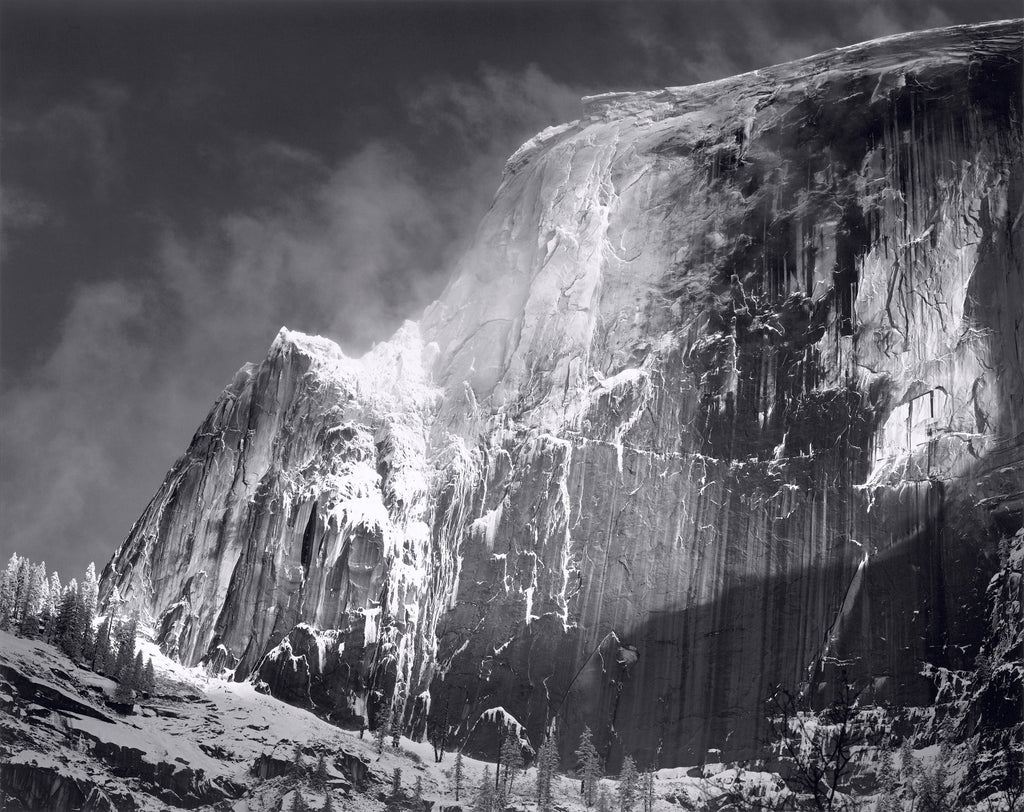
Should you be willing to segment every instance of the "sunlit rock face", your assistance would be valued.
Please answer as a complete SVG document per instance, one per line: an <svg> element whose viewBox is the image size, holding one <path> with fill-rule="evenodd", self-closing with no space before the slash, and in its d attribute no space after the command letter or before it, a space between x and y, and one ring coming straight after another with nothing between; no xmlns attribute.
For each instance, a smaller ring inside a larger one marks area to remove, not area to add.
<svg viewBox="0 0 1024 812"><path fill-rule="evenodd" d="M347 359L331 342L282 331L263 364L240 371L104 573L104 596L141 607L167 650L190 664L204 660L346 724L358 725L390 698L412 733L440 730L491 756L498 706L523 723L534 741L556 716L566 754L589 724L613 769L628 751L642 764L696 764L711 747L737 758L752 755L762 737L763 701L772 685L822 685L839 665L881 701L927 704L934 690L922 664L955 669L973 661L987 628L985 588L997 567L996 544L1019 530L1024 499L1024 208L1020 21L889 38L706 85L590 98L580 121L541 133L512 156L494 204L439 302L361 360Z"/></svg>

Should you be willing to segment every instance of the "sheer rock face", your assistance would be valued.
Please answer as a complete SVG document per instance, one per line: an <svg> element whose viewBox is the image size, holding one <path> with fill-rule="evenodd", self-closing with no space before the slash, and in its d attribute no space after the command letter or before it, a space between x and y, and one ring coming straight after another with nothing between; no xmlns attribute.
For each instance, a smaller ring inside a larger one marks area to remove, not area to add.
<svg viewBox="0 0 1024 812"><path fill-rule="evenodd" d="M590 98L580 121L543 132L512 156L496 200L441 300L361 360L347 359L329 342L282 331L263 364L240 371L105 571L104 596L143 608L166 649L188 663L206 660L346 723L374 722L382 697L391 697L413 732L440 728L489 756L500 706L536 739L556 714L567 752L588 723L613 767L627 750L642 763L695 764L711 746L741 757L757 749L764 698L772 684L818 684L837 663L870 683L877 699L926 703L934 691L921 666L960 667L972 660L986 631L985 587L997 566L996 543L1019 530L1024 502L1024 231L1020 21L899 36L701 86Z"/></svg>

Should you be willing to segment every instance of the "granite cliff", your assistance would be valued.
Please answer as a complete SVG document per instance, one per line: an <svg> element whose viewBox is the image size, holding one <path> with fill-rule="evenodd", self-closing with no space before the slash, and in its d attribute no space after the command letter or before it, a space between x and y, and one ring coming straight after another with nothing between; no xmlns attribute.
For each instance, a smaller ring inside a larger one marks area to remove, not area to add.
<svg viewBox="0 0 1024 812"><path fill-rule="evenodd" d="M489 754L496 724L513 716L532 740L557 716L566 754L587 724L614 768L625 752L662 766L698 763L710 748L749 758L764 734L762 702L773 684L816 688L842 667L878 702L925 707L936 697L935 670L970 669L992 630L986 588L1000 566L997 550L1020 532L1024 502L1024 144L1021 131L1022 23L1011 21L892 37L703 85L587 98L581 120L544 131L511 156L493 205L439 301L361 359L349 359L331 342L282 329L263 363L241 368L103 573L105 604L142 610L164 651L188 665L202 661L348 726L374 725L383 706L394 706L411 735L438 734Z"/></svg>

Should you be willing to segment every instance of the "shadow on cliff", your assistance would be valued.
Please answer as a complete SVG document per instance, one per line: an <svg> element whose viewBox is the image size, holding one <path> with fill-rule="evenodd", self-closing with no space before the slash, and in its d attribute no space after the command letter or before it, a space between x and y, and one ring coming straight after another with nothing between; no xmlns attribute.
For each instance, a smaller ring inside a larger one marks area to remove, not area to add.
<svg viewBox="0 0 1024 812"><path fill-rule="evenodd" d="M565 689L557 710L563 735L563 757L569 761L581 728L589 724L610 770L615 771L627 752L642 766L696 764L709 760L708 751L717 748L728 761L761 758L767 730L765 700L776 686L808 688L813 699L826 703L832 678L840 667L865 690L866 701L900 706L929 704L935 697L935 686L921 674L924 663L953 668L970 668L985 632L985 587L996 566L994 551L998 530L990 519L948 498L940 483L930 482L922 491L919 511L893 519L893 546L865 559L856 545L844 540L824 567L796 571L768 579L740 578L724 588L716 601L659 613L632 631L616 631L618 649L591 656Z"/></svg>

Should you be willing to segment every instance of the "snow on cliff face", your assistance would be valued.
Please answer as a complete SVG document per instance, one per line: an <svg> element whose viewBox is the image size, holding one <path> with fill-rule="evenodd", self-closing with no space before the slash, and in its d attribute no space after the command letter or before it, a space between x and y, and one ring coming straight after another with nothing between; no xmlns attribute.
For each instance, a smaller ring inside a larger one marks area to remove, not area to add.
<svg viewBox="0 0 1024 812"><path fill-rule="evenodd" d="M761 735L761 703L772 684L819 683L837 662L872 682L878 699L922 703L932 695L919 663L962 668L984 635L984 589L996 566L996 542L1020 528L1024 484L1024 313L1020 21L897 36L710 84L588 99L583 120L544 132L513 155L494 204L439 302L361 360L347 359L332 343L283 330L262 365L241 369L104 573L104 598L140 606L154 620L164 650L190 664L205 658L340 721L357 724L391 696L413 733L444 725L481 752L493 745L485 711L502 706L534 736L557 714L567 751L588 723L614 766L627 750L642 762L695 763L710 746L749 755Z"/></svg>

